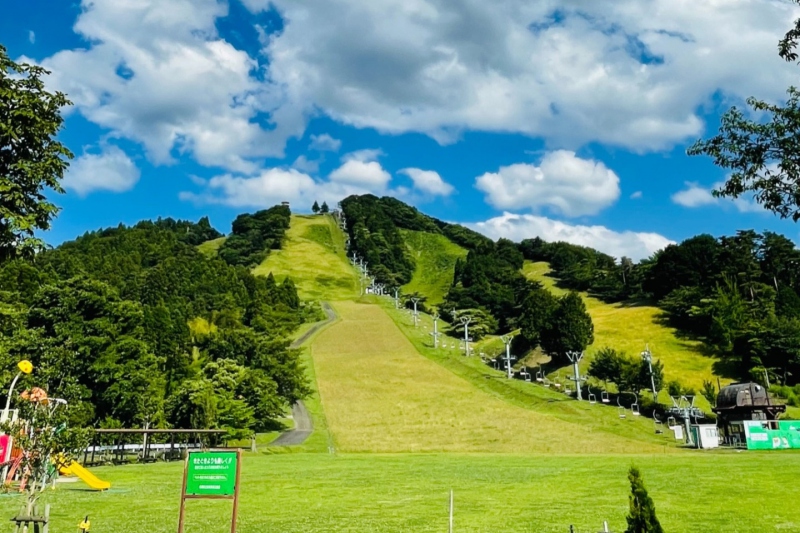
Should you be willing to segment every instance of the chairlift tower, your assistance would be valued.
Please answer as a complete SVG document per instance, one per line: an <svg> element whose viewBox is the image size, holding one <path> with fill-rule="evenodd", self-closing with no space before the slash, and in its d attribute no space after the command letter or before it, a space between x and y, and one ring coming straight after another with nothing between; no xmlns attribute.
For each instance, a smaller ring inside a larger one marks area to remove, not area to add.
<svg viewBox="0 0 800 533"><path fill-rule="evenodd" d="M574 376L572 379L575 381L576 387L576 397L578 401L582 401L581 383L583 379L580 375L579 367L579 363L584 356L584 352L572 351L568 351L566 354L568 358L573 364Z"/></svg>
<svg viewBox="0 0 800 533"><path fill-rule="evenodd" d="M438 348L438 339L441 334L438 330L438 319L440 318L438 313L434 313L432 317L433 319L433 333L432 333L434 341L434 349Z"/></svg>
<svg viewBox="0 0 800 533"><path fill-rule="evenodd" d="M399 288L395 287L394 290L395 309L399 309Z"/></svg>
<svg viewBox="0 0 800 533"><path fill-rule="evenodd" d="M413 315L414 321L414 327L416 328L418 325L418 320L417 303L418 303L420 299L416 297L414 297L410 299L413 303L414 307Z"/></svg>
<svg viewBox="0 0 800 533"><path fill-rule="evenodd" d="M511 361L510 346L512 341L513 335L505 335L500 337L505 346L506 350L506 354L505 358L507 375L508 379L512 379L512 368Z"/></svg>
<svg viewBox="0 0 800 533"><path fill-rule="evenodd" d="M645 350L640 354L643 360L647 362L649 371L654 402L657 403L658 399L658 392L656 388L654 380L654 376L652 366L652 354L649 349L649 344L646 344Z"/></svg>
<svg viewBox="0 0 800 533"><path fill-rule="evenodd" d="M469 357L470 352L469 343L468 329L468 325L472 320L471 316L466 315L459 317L459 321L464 325L465 356Z"/></svg>

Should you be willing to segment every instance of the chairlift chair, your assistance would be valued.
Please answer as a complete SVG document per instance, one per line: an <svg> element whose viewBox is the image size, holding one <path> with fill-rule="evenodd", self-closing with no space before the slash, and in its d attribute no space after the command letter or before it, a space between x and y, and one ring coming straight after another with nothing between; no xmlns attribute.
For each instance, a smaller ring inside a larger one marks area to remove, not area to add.
<svg viewBox="0 0 800 533"><path fill-rule="evenodd" d="M663 422L659 419L655 413L654 414L654 424L655 434L663 434L664 432L663 426Z"/></svg>
<svg viewBox="0 0 800 533"><path fill-rule="evenodd" d="M639 405L638 402L638 397L633 404L631 406L631 410L633 415L638 416L640 415Z"/></svg>
<svg viewBox="0 0 800 533"><path fill-rule="evenodd" d="M601 402L604 403L610 403L610 401L609 396L607 391L603 390L602 392L601 390Z"/></svg>
<svg viewBox="0 0 800 533"><path fill-rule="evenodd" d="M549 387L551 386L552 382L546 377L544 377L542 382L544 387L550 388Z"/></svg>
<svg viewBox="0 0 800 533"><path fill-rule="evenodd" d="M562 388L562 384L560 374L559 372L556 376L555 380L553 382L555 388L559 390Z"/></svg>
<svg viewBox="0 0 800 533"><path fill-rule="evenodd" d="M620 395L618 395L617 397L618 411L620 420L621 419L625 419L626 417L626 409L620 402Z"/></svg>
<svg viewBox="0 0 800 533"><path fill-rule="evenodd" d="M588 400L590 404L595 404L597 400L596 399L596 395L592 393L590 388L588 388L589 393L588 394Z"/></svg>
<svg viewBox="0 0 800 533"><path fill-rule="evenodd" d="M544 376L543 371L539 368L536 373L536 381L540 383L543 383L544 381Z"/></svg>
<svg viewBox="0 0 800 533"><path fill-rule="evenodd" d="M530 382L531 380L531 374L527 371L527 367L523 366L520 371L520 377L526 381L526 382Z"/></svg>

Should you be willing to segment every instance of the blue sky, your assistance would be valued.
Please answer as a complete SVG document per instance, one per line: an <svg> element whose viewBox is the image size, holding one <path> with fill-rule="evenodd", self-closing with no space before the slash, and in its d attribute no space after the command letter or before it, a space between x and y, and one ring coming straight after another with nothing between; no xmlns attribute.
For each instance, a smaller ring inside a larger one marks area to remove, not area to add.
<svg viewBox="0 0 800 533"><path fill-rule="evenodd" d="M62 211L45 238L54 245L90 230L159 216L195 219L205 215L224 233L235 215L290 200L295 211L308 211L314 200L334 202L349 194L369 192L396 196L441 219L467 224L493 237L540 237L590 245L617 256L645 257L666 244L700 233L729 234L745 228L778 231L798 241L800 226L765 212L748 200L714 200L708 190L726 177L705 158L688 158L684 152L694 139L715 133L721 112L751 95L778 102L800 71L777 58L776 43L800 12L783 0L732 0L701 4L666 0L597 0L592 2L440 0L230 0L97 0L72 3L34 0L6 4L0 24L0 40L14 59L40 63L53 72L47 84L67 93L74 102L61 137L76 155L64 183L68 193L54 197Z"/></svg>

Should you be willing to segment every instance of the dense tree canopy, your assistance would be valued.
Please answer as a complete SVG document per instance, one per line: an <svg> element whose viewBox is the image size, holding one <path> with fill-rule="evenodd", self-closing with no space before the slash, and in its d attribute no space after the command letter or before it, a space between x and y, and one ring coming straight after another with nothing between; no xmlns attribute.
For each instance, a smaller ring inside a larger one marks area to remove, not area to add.
<svg viewBox="0 0 800 533"><path fill-rule="evenodd" d="M240 265L248 267L257 265L265 259L271 250L281 248L285 233L289 227L291 214L288 206L279 205L251 214L240 214L234 221L232 225L232 233L218 250L218 256L231 265Z"/></svg>
<svg viewBox="0 0 800 533"><path fill-rule="evenodd" d="M9 59L5 48L0 44L0 261L22 255L29 255L43 247L43 242L34 236L34 230L47 230L58 209L47 197L48 191L63 192L60 181L73 155L63 144L55 139L63 124L61 109L71 104L63 93L46 91L42 77L50 72L38 66L16 63Z"/></svg>
<svg viewBox="0 0 800 533"><path fill-rule="evenodd" d="M316 318L318 311L302 305L290 278L278 283L271 277L254 277L246 268L202 255L193 244L219 235L204 218L197 223L167 219L93 232L37 256L33 262L15 258L0 265L0 368L12 368L19 358L29 358L36 366L36 376L51 394L69 399L71 422L75 425L204 427L225 428L238 437L271 426L286 407L309 392L296 350L290 349L287 337L303 321ZM274 217L277 228L266 232L263 219L257 219L261 233L279 235L285 230L282 217Z"/></svg>

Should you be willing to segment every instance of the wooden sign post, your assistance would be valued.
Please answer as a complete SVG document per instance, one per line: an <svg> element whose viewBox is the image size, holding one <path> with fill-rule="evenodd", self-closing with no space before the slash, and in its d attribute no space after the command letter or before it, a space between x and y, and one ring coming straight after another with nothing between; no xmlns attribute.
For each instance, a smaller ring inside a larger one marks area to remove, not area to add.
<svg viewBox="0 0 800 533"><path fill-rule="evenodd" d="M236 533L236 529L241 461L241 450L208 450L206 451L189 451L186 459L182 487L178 529L178 533L184 533L185 513L185 504L187 499L220 499L233 500L233 506L231 524L231 533Z"/></svg>

